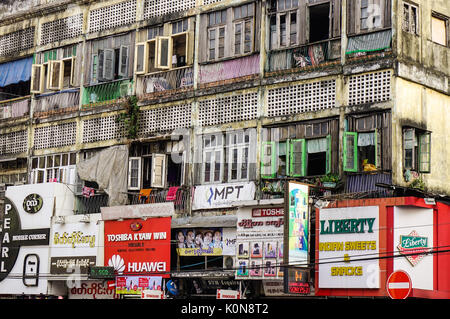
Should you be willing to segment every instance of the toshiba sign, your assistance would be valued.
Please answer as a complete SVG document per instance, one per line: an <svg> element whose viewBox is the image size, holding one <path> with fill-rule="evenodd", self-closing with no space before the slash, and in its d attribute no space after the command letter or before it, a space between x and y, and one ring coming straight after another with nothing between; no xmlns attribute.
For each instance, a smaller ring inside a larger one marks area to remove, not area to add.
<svg viewBox="0 0 450 319"><path fill-rule="evenodd" d="M138 219L131 219L123 221L105 221L105 265L114 267L118 274L141 274L143 273L156 276L169 277L170 263L170 237L171 217L164 217L162 218L150 218L146 220Z"/></svg>

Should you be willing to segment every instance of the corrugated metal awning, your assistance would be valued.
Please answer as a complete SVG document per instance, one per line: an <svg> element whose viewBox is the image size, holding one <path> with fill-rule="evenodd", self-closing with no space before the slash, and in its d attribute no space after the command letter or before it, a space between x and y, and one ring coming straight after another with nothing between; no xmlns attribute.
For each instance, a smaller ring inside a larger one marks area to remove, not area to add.
<svg viewBox="0 0 450 319"><path fill-rule="evenodd" d="M348 39L348 44L346 54L349 54L361 52L369 52L378 51L386 49L391 48L392 30L387 30L383 31L377 32L367 34L359 35Z"/></svg>

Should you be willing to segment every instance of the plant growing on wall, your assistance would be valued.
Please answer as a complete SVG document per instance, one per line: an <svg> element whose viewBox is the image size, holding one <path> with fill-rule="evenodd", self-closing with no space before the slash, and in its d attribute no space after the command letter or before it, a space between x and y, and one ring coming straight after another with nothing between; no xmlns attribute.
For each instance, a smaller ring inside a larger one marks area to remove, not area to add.
<svg viewBox="0 0 450 319"><path fill-rule="evenodd" d="M139 127L138 119L139 115L139 109L138 100L136 96L129 96L127 99L125 104L126 112L120 113L117 119L118 122L123 122L126 130L128 139L136 139Z"/></svg>

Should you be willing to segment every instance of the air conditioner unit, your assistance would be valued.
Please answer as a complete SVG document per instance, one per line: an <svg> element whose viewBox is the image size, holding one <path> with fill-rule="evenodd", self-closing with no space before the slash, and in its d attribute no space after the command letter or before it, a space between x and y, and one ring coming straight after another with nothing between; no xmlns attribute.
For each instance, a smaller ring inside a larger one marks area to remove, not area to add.
<svg viewBox="0 0 450 319"><path fill-rule="evenodd" d="M223 256L223 270L234 270L235 268L235 258L232 256Z"/></svg>

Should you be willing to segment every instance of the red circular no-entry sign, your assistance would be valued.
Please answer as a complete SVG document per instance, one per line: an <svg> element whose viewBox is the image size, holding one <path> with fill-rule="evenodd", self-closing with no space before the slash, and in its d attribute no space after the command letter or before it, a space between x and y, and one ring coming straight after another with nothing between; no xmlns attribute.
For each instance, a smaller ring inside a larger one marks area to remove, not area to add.
<svg viewBox="0 0 450 319"><path fill-rule="evenodd" d="M410 295L412 287L411 277L403 270L399 270L392 273L389 277L386 284L386 288L389 295L392 299L406 299Z"/></svg>

